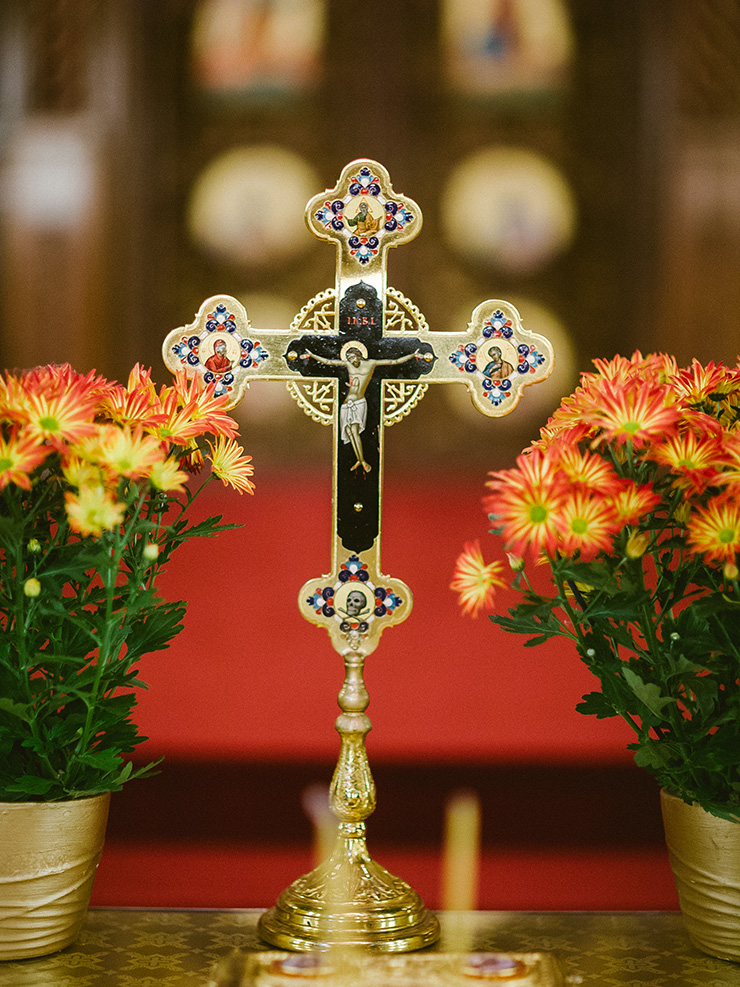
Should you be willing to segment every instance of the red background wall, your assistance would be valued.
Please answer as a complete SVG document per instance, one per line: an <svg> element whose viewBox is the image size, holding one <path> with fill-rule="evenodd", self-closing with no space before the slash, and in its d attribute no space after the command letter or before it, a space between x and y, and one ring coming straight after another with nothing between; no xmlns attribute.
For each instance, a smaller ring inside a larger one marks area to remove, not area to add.
<svg viewBox="0 0 740 987"><path fill-rule="evenodd" d="M185 628L169 650L144 657L140 673L151 689L141 695L138 716L142 731L150 737L146 753L231 758L334 757L338 746L332 723L339 711L335 700L343 679L343 664L323 628L310 624L297 612L297 594L304 581L329 570L330 485L305 474L259 475L254 498L211 485L199 506L199 513L219 513L245 527L182 546L161 583L163 596L189 600ZM596 761L625 762L631 730L620 721L582 717L573 708L583 694L598 686L568 642L558 639L532 649L523 647L524 638L506 633L485 618L463 618L449 586L456 558L465 540L480 536L484 552L493 557L495 548L481 504L483 480L463 487L454 478L418 477L401 487L387 486L383 512L382 563L385 573L405 580L414 594L413 612L404 623L386 631L364 667L374 728L367 741L373 757L403 759ZM498 597L502 611L516 595L509 590Z"/></svg>
<svg viewBox="0 0 740 987"><path fill-rule="evenodd" d="M480 536L484 551L493 558L494 542L481 506L484 479L417 475L400 485L385 484L382 564L385 573L402 579L414 590L414 608L406 622L387 631L365 665L373 726L367 746L379 783L377 811L368 822L369 851L385 866L412 884L432 907L441 907L442 800L460 782L479 791L484 803L480 908L568 909L677 908L677 902L660 831L657 786L631 763L629 729L619 721L584 718L573 709L583 694L597 685L567 642L556 641L531 649L484 618L463 618L448 584L463 541ZM94 904L224 907L268 906L287 884L314 865L310 827L300 803L302 788L318 779L329 782L339 747L333 726L344 667L325 630L303 620L296 607L298 590L313 573L319 579L329 569L330 481L303 469L277 474L259 473L255 497L237 495L212 482L195 514L218 513L244 527L182 547L160 584L166 598L189 600L185 628L169 650L144 658L140 675L151 687L139 697L138 722L147 740L144 757L166 756L160 777L131 784L114 796L108 838L93 897ZM514 596L510 590L498 598L502 609Z"/></svg>

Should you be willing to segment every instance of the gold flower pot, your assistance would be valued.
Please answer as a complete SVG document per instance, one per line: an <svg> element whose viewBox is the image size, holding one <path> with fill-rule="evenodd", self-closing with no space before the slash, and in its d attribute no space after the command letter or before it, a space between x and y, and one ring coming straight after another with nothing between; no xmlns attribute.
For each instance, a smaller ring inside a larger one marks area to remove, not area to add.
<svg viewBox="0 0 740 987"><path fill-rule="evenodd" d="M740 825L714 816L695 804L690 804L662 789L661 804L667 846L680 904L689 937L694 945L704 952L722 959L740 962Z"/></svg>
<svg viewBox="0 0 740 987"><path fill-rule="evenodd" d="M96 871L102 852L110 800L110 792L92 798L54 802L0 803L0 960L22 959L45 955L66 947L77 937L86 916Z"/></svg>

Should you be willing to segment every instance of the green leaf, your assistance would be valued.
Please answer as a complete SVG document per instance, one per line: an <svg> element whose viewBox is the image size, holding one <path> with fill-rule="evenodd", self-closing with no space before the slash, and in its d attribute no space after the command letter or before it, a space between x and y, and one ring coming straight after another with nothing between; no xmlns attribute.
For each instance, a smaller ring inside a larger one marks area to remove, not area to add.
<svg viewBox="0 0 740 987"><path fill-rule="evenodd" d="M694 694L697 706L702 719L706 719L712 716L716 708L719 690L718 683L714 678L707 676L695 676L689 680L686 680L685 684ZM740 753L740 747L737 752Z"/></svg>
<svg viewBox="0 0 740 987"><path fill-rule="evenodd" d="M553 609L557 604L556 600L527 593L523 602L508 611L510 616L496 615L491 615L491 620L509 632L536 636L526 644L530 646L542 643L546 640L562 634L562 628L553 614Z"/></svg>
<svg viewBox="0 0 740 987"><path fill-rule="evenodd" d="M80 655L66 654L45 650L45 651L35 651L32 661L34 666L41 667L49 667L69 665L79 667L83 667L87 661L87 655Z"/></svg>
<svg viewBox="0 0 740 987"><path fill-rule="evenodd" d="M117 780L119 784L122 784L130 778L132 774L133 770L133 762L127 761L123 766L118 776Z"/></svg>
<svg viewBox="0 0 740 987"><path fill-rule="evenodd" d="M675 753L670 745L660 743L650 739L644 739L634 751L634 760L637 765L653 771L659 771L668 767L671 763L672 759L669 755Z"/></svg>
<svg viewBox="0 0 740 987"><path fill-rule="evenodd" d="M27 795L45 795L58 783L53 780L25 774L21 776L15 781L10 783L5 786L8 792Z"/></svg>
<svg viewBox="0 0 740 987"><path fill-rule="evenodd" d="M129 622L129 628L126 640L127 650L126 662L128 666L143 654L162 650L168 647L171 640L181 632L186 611L186 605L182 600L174 603L161 602L148 608L143 612L135 615Z"/></svg>
<svg viewBox="0 0 740 987"><path fill-rule="evenodd" d="M653 683L646 683L629 667L625 666L622 670L622 675L638 699L655 715L662 719L662 709L675 701L669 697L661 696L659 686Z"/></svg>
<svg viewBox="0 0 740 987"><path fill-rule="evenodd" d="M22 720L26 719L28 706L22 704L13 702L11 699L5 698L0 698L0 711L8 714Z"/></svg>
<svg viewBox="0 0 740 987"><path fill-rule="evenodd" d="M613 706L601 692L592 692L582 696L582 701L576 705L576 711L584 715L593 715L600 719L612 717L618 715L618 713Z"/></svg>
<svg viewBox="0 0 740 987"><path fill-rule="evenodd" d="M14 552L23 539L23 530L14 517L0 517L0 544L8 549L8 554Z"/></svg>
<svg viewBox="0 0 740 987"><path fill-rule="evenodd" d="M78 760L87 766L107 772L116 771L119 765L119 758L114 751L91 751L80 754Z"/></svg>
<svg viewBox="0 0 740 987"><path fill-rule="evenodd" d="M705 666L697 664L688 660L684 654L681 654L676 661L672 670L667 674L672 675L684 675L688 672L699 672L703 670Z"/></svg>
<svg viewBox="0 0 740 987"><path fill-rule="evenodd" d="M735 808L709 801L701 800L697 799L705 810L709 813L733 823L740 824L740 807Z"/></svg>
<svg viewBox="0 0 740 987"><path fill-rule="evenodd" d="M583 563L573 562L563 567L562 573L567 578L590 587L595 590L611 596L617 594L620 590L619 583L611 569L604 562L597 562Z"/></svg>

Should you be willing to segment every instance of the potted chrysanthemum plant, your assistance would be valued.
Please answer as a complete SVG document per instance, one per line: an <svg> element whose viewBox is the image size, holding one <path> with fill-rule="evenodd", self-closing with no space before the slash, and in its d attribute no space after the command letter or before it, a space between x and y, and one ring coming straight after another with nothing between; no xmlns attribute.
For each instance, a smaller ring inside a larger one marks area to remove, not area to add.
<svg viewBox="0 0 740 987"><path fill-rule="evenodd" d="M157 390L148 371L136 366L124 386L92 373L83 376L63 364L0 377L0 804L0 959L42 955L72 942L84 917L103 840L110 795L130 779L151 773L155 764L135 766L129 757L143 740L131 716L140 686L136 665L144 654L165 648L182 627L185 603L164 601L156 591L157 576L181 544L194 537L210 536L235 525L223 524L220 516L191 521L188 510L212 476L242 492L252 492L250 461L237 441L237 427L211 388L183 375ZM189 480L204 464L204 453L211 466L197 481Z"/></svg>
<svg viewBox="0 0 740 987"><path fill-rule="evenodd" d="M740 960L740 572L740 368L696 362L682 369L667 355L595 360L595 372L586 373L513 468L491 473L484 502L499 546L507 554L516 604L490 618L503 629L528 636L527 646L565 636L601 686L583 697L576 710L598 717L622 717L635 734L630 746L637 764L652 772L660 784L666 835L680 900L692 938L701 949L726 958ZM487 563L478 542L468 544L459 558L452 585L467 613L495 608L495 590L508 584L503 557ZM723 890L713 890L711 874L717 875ZM721 913L711 910L721 900Z"/></svg>

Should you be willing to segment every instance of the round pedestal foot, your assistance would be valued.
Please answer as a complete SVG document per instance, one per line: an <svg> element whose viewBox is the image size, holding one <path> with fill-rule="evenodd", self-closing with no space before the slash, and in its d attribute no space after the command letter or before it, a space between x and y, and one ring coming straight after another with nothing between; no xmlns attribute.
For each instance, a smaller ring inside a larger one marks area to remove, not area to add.
<svg viewBox="0 0 740 987"><path fill-rule="evenodd" d="M281 949L300 951L326 950L336 946L361 947L383 952L407 952L430 946L440 938L440 928L436 916L426 908L419 895L406 883L392 875L364 853L347 856L336 852L329 861L296 881L281 894L276 904L261 916L258 926L259 935L269 943Z"/></svg>

